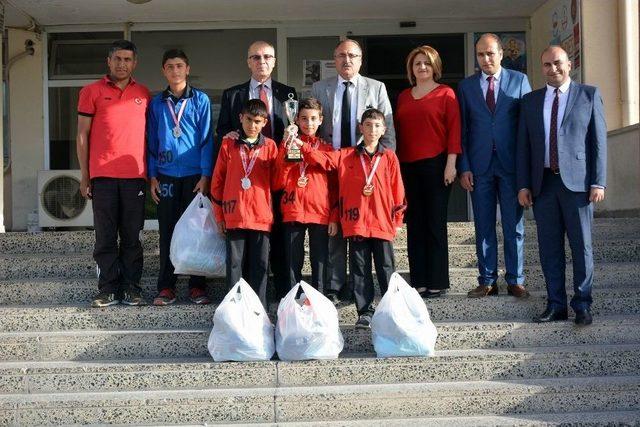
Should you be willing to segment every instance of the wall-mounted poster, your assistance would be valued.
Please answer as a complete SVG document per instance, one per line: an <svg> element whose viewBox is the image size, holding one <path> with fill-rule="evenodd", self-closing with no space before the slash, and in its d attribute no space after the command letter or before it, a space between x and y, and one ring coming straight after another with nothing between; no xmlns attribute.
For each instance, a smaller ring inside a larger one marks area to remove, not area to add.
<svg viewBox="0 0 640 427"><path fill-rule="evenodd" d="M567 52L569 59L572 63L572 69L570 73L571 79L577 82L582 82L581 69L581 26L580 13L581 4L580 0L559 0L551 13L551 34L550 45L560 45Z"/></svg>
<svg viewBox="0 0 640 427"><path fill-rule="evenodd" d="M527 74L526 41L525 32L496 32L495 34L500 37L503 48L503 57L501 65L506 68L515 70ZM474 43L478 40L483 33L474 33ZM475 68L476 72L481 71L476 58L475 63Z"/></svg>
<svg viewBox="0 0 640 427"><path fill-rule="evenodd" d="M302 87L309 87L317 81L330 77L336 76L335 64L333 60L303 60L303 72Z"/></svg>

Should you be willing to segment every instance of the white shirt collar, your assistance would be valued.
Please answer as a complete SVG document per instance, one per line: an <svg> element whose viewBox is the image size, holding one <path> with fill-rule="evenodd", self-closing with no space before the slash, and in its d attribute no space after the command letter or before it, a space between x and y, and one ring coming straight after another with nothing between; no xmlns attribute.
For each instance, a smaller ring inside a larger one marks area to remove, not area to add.
<svg viewBox="0 0 640 427"><path fill-rule="evenodd" d="M272 79L270 78L263 83L258 82L258 81L253 78L251 78L250 82L250 86L251 90L257 90L257 88L260 84L264 84L267 88L271 89L272 87Z"/></svg>
<svg viewBox="0 0 640 427"><path fill-rule="evenodd" d="M560 92L564 94L566 92L567 92L571 83L571 79L570 78L558 88ZM548 84L546 85L547 89L547 93L552 92L556 89L556 88Z"/></svg>
<svg viewBox="0 0 640 427"><path fill-rule="evenodd" d="M357 85L359 78L359 76L361 75L357 74L350 80L349 81L354 85L352 86L357 87ZM343 85L343 83L348 81L338 74L338 85Z"/></svg>
<svg viewBox="0 0 640 427"><path fill-rule="evenodd" d="M501 74L502 70L502 67L500 67L498 71L493 75L495 81L499 81L500 79ZM490 75L486 74L484 71L481 73L484 81L486 81L489 76Z"/></svg>

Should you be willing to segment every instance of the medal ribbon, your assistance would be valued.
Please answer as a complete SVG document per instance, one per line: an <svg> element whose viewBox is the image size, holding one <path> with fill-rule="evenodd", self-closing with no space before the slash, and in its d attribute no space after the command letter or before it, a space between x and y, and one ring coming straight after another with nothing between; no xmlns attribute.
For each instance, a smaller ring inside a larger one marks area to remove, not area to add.
<svg viewBox="0 0 640 427"><path fill-rule="evenodd" d="M168 98L166 101L169 110L173 119L173 121L175 125L175 127L179 128L179 124L182 117L188 101L188 99L184 99L181 105L177 117L176 115L173 107L173 103Z"/></svg>
<svg viewBox="0 0 640 427"><path fill-rule="evenodd" d="M248 177L253 169L261 148L259 148L253 151L249 159L246 152L250 150L243 144L240 150L240 155L243 167L245 174L245 178Z"/></svg>
<svg viewBox="0 0 640 427"><path fill-rule="evenodd" d="M308 167L308 163L303 159L303 160L300 164L299 169L300 167L300 176L303 177L305 176L307 165ZM320 142L319 138L312 146L312 147L315 151L319 146Z"/></svg>
<svg viewBox="0 0 640 427"><path fill-rule="evenodd" d="M364 153L360 155L360 159L363 170L365 177L366 181L365 186L371 185L372 180L374 176L380 161L381 157L382 156L377 156L372 168L370 174L367 174L367 167L366 167L364 158L365 154Z"/></svg>

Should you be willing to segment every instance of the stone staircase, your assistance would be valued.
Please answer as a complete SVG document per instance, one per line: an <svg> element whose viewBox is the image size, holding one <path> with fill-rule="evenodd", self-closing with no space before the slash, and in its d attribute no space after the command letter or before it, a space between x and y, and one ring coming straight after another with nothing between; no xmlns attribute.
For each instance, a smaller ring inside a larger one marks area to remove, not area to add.
<svg viewBox="0 0 640 427"><path fill-rule="evenodd" d="M198 306L182 303L169 307L113 307L92 310L88 304L96 289L95 266L91 258L93 232L48 232L36 235L9 233L0 235L0 425L102 424L197 425L221 423L279 425L421 426L426 425L640 425L640 218L596 219L594 232L595 282L592 327L576 328L571 321L537 325L530 319L544 309L546 294L538 260L535 227L527 224L526 271L531 298L521 301L507 295L502 283L500 296L476 300L466 299L466 293L476 282L473 224L457 223L449 224L451 289L447 297L426 301L439 332L436 357L376 359L369 332L352 328L357 315L353 306L338 307L346 348L338 360L293 362L213 363L205 349L215 306ZM158 262L156 232L144 232L145 274L142 285L149 299L153 296ZM406 237L403 231L395 242L398 269L407 275ZM225 293L221 279L209 281L210 294L217 303ZM186 300L185 281L180 279L179 299Z"/></svg>

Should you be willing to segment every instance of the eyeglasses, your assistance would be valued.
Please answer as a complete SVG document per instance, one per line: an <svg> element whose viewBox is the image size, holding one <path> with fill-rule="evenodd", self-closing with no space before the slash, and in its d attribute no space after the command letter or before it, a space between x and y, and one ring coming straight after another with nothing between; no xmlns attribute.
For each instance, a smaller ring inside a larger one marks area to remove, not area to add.
<svg viewBox="0 0 640 427"><path fill-rule="evenodd" d="M253 55L249 56L249 60L250 59L257 62L257 61L261 61L263 59L266 61L268 61L275 58L275 56L274 55L266 54L264 55Z"/></svg>
<svg viewBox="0 0 640 427"><path fill-rule="evenodd" d="M346 53L342 53L335 55L335 57L336 58L343 60L344 60L348 58L351 60L363 56L360 54L355 54L351 53L345 54Z"/></svg>

